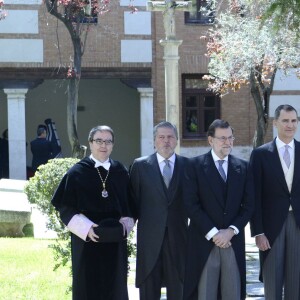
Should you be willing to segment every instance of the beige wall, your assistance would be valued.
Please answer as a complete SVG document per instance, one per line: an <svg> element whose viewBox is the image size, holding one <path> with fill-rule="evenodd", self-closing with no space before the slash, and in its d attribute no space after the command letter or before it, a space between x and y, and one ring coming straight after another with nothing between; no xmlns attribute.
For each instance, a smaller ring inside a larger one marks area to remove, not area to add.
<svg viewBox="0 0 300 300"><path fill-rule="evenodd" d="M128 166L132 163L133 159L139 156L140 152L139 95L135 89L130 88L123 84L117 79L104 79L102 80L81 80L79 95L79 105L84 107L84 111L78 111L78 134L80 143L88 146L87 140L88 134L91 128L98 125L105 124L111 126L115 133L115 146L112 154L112 158L119 160ZM38 124L43 124L45 119L50 118L56 123L57 132L61 141L63 154L66 158L71 155L71 150L67 135L66 112L67 95L66 92L66 81L62 80L46 80L43 84L34 89L29 91L26 96L26 140L28 144L27 149L27 165L31 167L31 161L32 157L30 149L30 141L36 137L36 128ZM6 95L0 90L0 133L7 127L7 106Z"/></svg>

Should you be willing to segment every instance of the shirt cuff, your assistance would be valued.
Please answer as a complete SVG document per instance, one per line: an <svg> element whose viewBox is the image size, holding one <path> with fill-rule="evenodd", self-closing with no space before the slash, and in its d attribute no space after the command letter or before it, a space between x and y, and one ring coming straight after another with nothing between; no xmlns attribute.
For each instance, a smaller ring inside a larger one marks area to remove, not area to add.
<svg viewBox="0 0 300 300"><path fill-rule="evenodd" d="M76 235L83 240L86 241L87 236L90 229L94 223L85 216L82 214L75 214L69 222L67 226L67 227L72 233Z"/></svg>
<svg viewBox="0 0 300 300"><path fill-rule="evenodd" d="M263 233L259 234L258 234L253 237L255 237L260 236L265 234Z"/></svg>
<svg viewBox="0 0 300 300"><path fill-rule="evenodd" d="M205 237L206 237L207 240L210 240L213 236L219 232L219 230L215 227L213 228L207 233Z"/></svg>
<svg viewBox="0 0 300 300"><path fill-rule="evenodd" d="M123 226L123 235L125 236L127 233L127 237L128 237L130 233L134 226L134 219L129 217L121 217L119 221Z"/></svg>
<svg viewBox="0 0 300 300"><path fill-rule="evenodd" d="M238 228L236 226L232 225L228 226L234 230L234 233L236 236L239 232Z"/></svg>

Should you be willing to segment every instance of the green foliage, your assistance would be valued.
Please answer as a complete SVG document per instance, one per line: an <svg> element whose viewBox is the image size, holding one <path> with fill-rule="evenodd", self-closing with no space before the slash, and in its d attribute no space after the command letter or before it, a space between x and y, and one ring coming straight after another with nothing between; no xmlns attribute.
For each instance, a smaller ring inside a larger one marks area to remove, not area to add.
<svg viewBox="0 0 300 300"><path fill-rule="evenodd" d="M74 158L60 158L50 160L47 164L39 166L38 170L36 172L34 177L30 178L24 189L30 203L35 204L42 213L47 216L49 220L48 224L46 224L47 228L56 232L58 238L55 243L50 246L53 250L55 261L54 271L61 266L70 265L71 259L71 254L70 233L61 221L57 211L55 209L51 204L52 197L62 178L67 171L79 160Z"/></svg>
<svg viewBox="0 0 300 300"><path fill-rule="evenodd" d="M276 34L272 29L274 24L271 18L262 23L261 17L267 9L263 1L253 0L239 0L240 5L223 12L218 15L215 27L209 30L207 39L208 56L210 57L208 68L210 74L214 80L210 86L213 90L222 94L228 93L230 89L234 90L238 90L240 86L251 81L251 77L254 73L256 84L265 89L271 86L272 80L272 76L277 69L285 70L288 73L291 68L298 67L300 63L299 45L296 33L283 26Z"/></svg>
<svg viewBox="0 0 300 300"><path fill-rule="evenodd" d="M276 74L281 74L286 75L293 74L300 78L300 48L298 32L291 30L287 24L283 24L277 31L274 31L274 16L265 17L264 22L262 20L270 6L275 0L270 1L260 0L233 0L229 2L228 8L218 11L214 26L209 28L206 36L200 38L207 44L207 54L209 58L208 69L209 74L202 78L210 80L209 89L223 96L231 92L239 90L242 86L249 85L249 89L257 111L257 121L256 130L253 140L253 146L257 147L264 143L265 137L267 130L269 118L270 96L273 90L274 82Z"/></svg>
<svg viewBox="0 0 300 300"><path fill-rule="evenodd" d="M273 0L268 2L269 6L266 11L266 12L263 16L263 21L268 20L266 19L273 18L273 26L276 31L279 31L281 27L286 27L296 33L299 38L300 20L300 0Z"/></svg>
<svg viewBox="0 0 300 300"><path fill-rule="evenodd" d="M34 228L32 223L28 223L30 224L26 224L23 228L23 230L22 230L26 238L27 237L34 237L34 232L33 228Z"/></svg>

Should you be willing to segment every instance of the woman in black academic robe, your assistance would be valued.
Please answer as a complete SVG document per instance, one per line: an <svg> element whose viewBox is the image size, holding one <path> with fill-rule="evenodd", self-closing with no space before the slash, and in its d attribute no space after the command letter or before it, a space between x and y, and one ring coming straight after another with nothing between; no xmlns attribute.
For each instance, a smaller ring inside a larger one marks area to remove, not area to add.
<svg viewBox="0 0 300 300"><path fill-rule="evenodd" d="M125 237L121 242L103 243L100 236L95 233L94 229L100 221L109 218L117 219L123 225L125 236L129 234L134 224L129 212L127 194L129 177L127 169L119 162L109 158L113 148L114 136L112 129L107 126L99 126L92 129L89 135L89 143L92 155L83 159L72 167L63 178L51 202L59 212L62 220L72 233L71 240L73 282L72 286L73 300L128 300L127 281L127 241Z"/></svg>

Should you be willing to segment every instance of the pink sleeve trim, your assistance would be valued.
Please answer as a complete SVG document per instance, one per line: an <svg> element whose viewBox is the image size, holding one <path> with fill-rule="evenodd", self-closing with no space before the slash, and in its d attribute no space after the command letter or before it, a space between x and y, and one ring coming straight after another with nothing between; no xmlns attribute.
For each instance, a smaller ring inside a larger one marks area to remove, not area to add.
<svg viewBox="0 0 300 300"><path fill-rule="evenodd" d="M72 233L76 235L83 240L86 241L87 236L89 231L91 227L94 223L85 216L82 214L78 214L74 215L68 224L67 227Z"/></svg>

